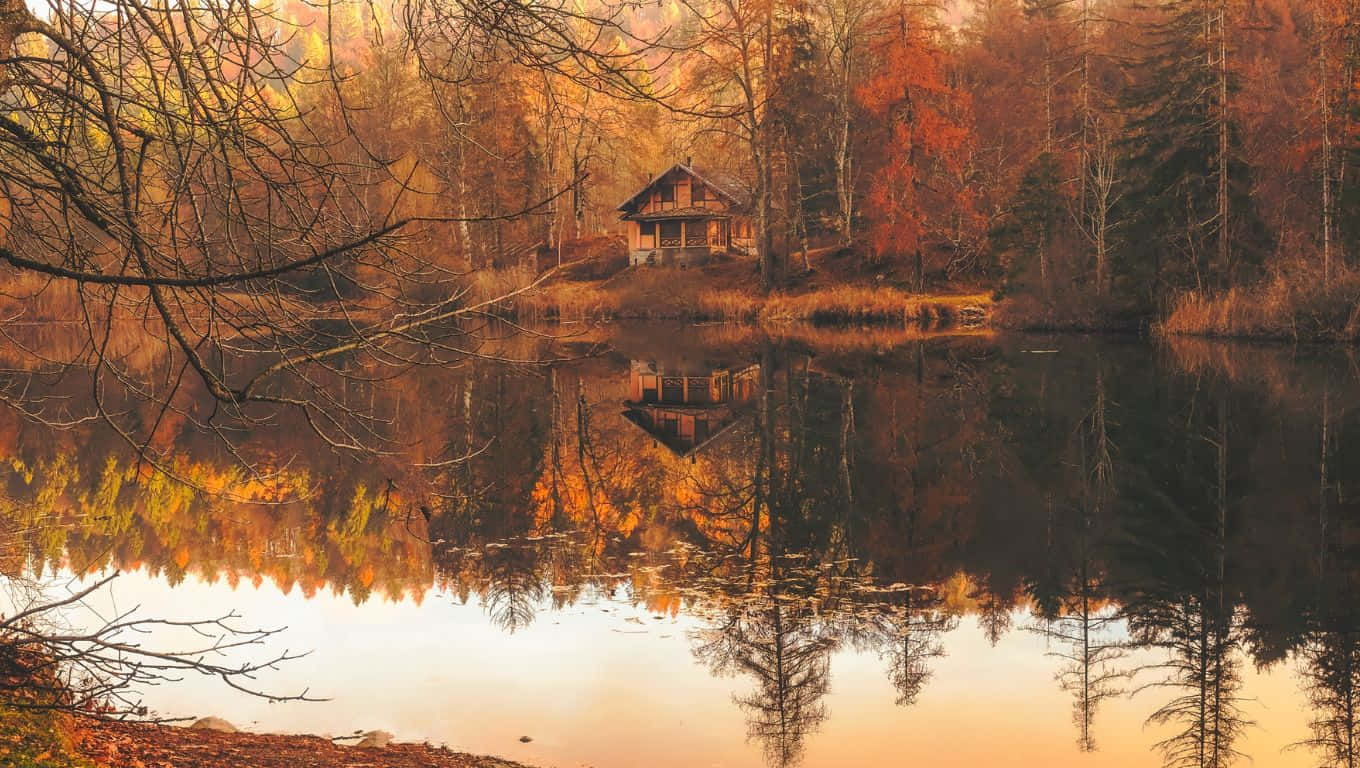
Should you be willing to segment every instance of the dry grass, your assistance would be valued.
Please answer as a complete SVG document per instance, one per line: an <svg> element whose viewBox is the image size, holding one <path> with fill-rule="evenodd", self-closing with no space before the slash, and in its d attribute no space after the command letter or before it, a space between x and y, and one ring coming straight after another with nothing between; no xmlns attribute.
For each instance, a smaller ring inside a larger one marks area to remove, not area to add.
<svg viewBox="0 0 1360 768"><path fill-rule="evenodd" d="M774 294L765 301L759 313L760 322L767 323L798 321L821 325L901 325L914 324L924 327L984 325L991 308L991 297L985 294L941 295L914 295L890 286L837 285L797 294Z"/></svg>
<svg viewBox="0 0 1360 768"><path fill-rule="evenodd" d="M467 303L476 303L504 295L532 282L536 276L532 268L525 266L502 269L483 269L474 271L469 277Z"/></svg>
<svg viewBox="0 0 1360 768"><path fill-rule="evenodd" d="M695 279L704 271L667 268L634 268L600 281L557 281L517 302L514 313L522 320L544 320L573 321L615 319L654 319L717 320L743 322L754 320L759 303L755 297L742 291L716 286L708 279Z"/></svg>
<svg viewBox="0 0 1360 768"><path fill-rule="evenodd" d="M1155 327L1157 333L1168 336L1195 336L1256 338L1298 341L1360 341L1360 273L1349 272L1334 276L1328 288L1324 289L1318 276L1304 272L1278 275L1268 282L1251 289L1231 289L1217 296L1188 293L1178 299L1166 319Z"/></svg>
<svg viewBox="0 0 1360 768"><path fill-rule="evenodd" d="M608 235L597 235L563 243L560 256L564 265L570 262L571 266L564 270L566 278L574 280L594 280L606 278L625 268L628 264L628 249L624 238Z"/></svg>
<svg viewBox="0 0 1360 768"><path fill-rule="evenodd" d="M620 319L706 321L772 325L796 323L849 326L907 326L937 327L986 325L992 308L991 298L984 294L944 295L914 295L888 285L855 285L835 284L764 295L759 294L751 265L747 262L721 262L696 269L656 268L633 268L599 281L559 280L516 302L513 312L522 320L582 321Z"/></svg>

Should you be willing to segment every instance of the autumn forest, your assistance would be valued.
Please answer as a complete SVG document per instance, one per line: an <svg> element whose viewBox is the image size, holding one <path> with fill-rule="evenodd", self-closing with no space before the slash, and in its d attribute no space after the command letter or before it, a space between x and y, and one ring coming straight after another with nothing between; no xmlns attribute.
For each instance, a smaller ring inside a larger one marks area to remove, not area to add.
<svg viewBox="0 0 1360 768"><path fill-rule="evenodd" d="M1360 506L1360 357L1360 0L0 0L0 764L31 768L442 768L694 766L1082 765L1086 768L1354 768L1360 760Z"/></svg>

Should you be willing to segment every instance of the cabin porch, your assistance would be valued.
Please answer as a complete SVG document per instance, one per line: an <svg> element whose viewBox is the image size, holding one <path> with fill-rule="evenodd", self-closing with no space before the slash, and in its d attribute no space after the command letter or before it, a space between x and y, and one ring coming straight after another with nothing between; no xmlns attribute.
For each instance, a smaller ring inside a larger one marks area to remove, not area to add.
<svg viewBox="0 0 1360 768"><path fill-rule="evenodd" d="M669 218L641 216L630 222L630 264L692 266L705 263L715 254L725 253L732 245L731 220L725 217L707 217Z"/></svg>

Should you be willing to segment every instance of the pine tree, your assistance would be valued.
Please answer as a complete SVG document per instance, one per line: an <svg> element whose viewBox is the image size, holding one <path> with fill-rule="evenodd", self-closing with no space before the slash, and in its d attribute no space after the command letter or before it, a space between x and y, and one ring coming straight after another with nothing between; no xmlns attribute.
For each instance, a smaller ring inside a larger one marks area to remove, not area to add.
<svg viewBox="0 0 1360 768"><path fill-rule="evenodd" d="M1037 158L1026 171L1011 201L1008 213L991 233L994 253L999 254L998 270L1007 283L1017 283L1037 288L1037 293L1045 298L1051 298L1049 248L1056 230L1066 215L1059 164L1056 155L1044 153ZM1031 285L1037 279L1037 286Z"/></svg>
<svg viewBox="0 0 1360 768"><path fill-rule="evenodd" d="M1231 101L1238 88L1238 74L1232 69L1231 24L1227 0L1168 0L1156 8L1146 30L1150 41L1125 105L1134 116L1124 139L1126 189L1121 212L1128 222L1118 271L1126 291L1149 304L1168 301L1175 292L1186 290L1209 291L1252 278L1258 268L1267 237L1252 200L1250 170L1243 158L1239 126L1233 114Z"/></svg>

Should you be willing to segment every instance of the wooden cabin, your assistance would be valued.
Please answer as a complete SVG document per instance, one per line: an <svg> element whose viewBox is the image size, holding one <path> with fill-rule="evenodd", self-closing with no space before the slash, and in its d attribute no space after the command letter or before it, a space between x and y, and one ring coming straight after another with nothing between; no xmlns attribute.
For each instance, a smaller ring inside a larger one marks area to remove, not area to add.
<svg viewBox="0 0 1360 768"><path fill-rule="evenodd" d="M745 185L734 176L723 172L695 168L688 162L676 165L658 176L618 207L625 222L630 254L630 265L647 264L671 264L685 266L703 263L716 253L750 253L754 251L753 225L749 211L750 195Z"/></svg>
<svg viewBox="0 0 1360 768"><path fill-rule="evenodd" d="M737 407L753 399L758 386L759 366L754 364L736 369L689 365L668 366L654 361L633 360L630 369L630 396L624 416L678 456L689 459L736 423L741 414Z"/></svg>

